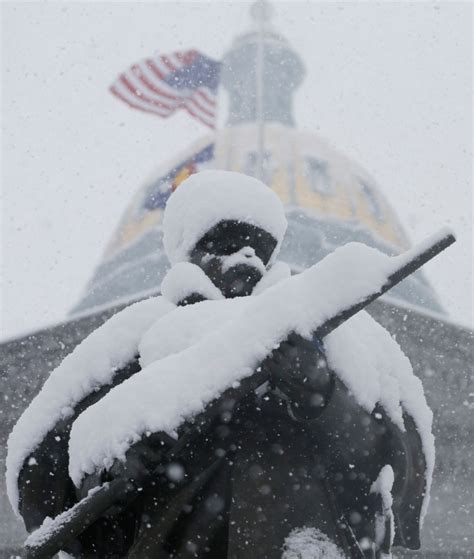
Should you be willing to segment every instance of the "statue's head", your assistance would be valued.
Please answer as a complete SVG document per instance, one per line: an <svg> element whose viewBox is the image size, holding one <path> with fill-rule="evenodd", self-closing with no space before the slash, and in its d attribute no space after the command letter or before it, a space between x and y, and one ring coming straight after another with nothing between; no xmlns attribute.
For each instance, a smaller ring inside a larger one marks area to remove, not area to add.
<svg viewBox="0 0 474 559"><path fill-rule="evenodd" d="M172 264L182 261L189 261L199 266L226 297L244 296L250 294L257 283L271 266L277 256L287 225L283 207L279 199L273 191L257 179L238 173L223 171L207 171L193 175L182 183L169 200L164 217L164 247Z"/></svg>
<svg viewBox="0 0 474 559"><path fill-rule="evenodd" d="M245 222L233 220L223 220L206 233L198 242L190 254L190 261L199 266L220 290L226 298L250 295L253 289L265 273L271 257L274 252L278 242L276 238L262 228Z"/></svg>

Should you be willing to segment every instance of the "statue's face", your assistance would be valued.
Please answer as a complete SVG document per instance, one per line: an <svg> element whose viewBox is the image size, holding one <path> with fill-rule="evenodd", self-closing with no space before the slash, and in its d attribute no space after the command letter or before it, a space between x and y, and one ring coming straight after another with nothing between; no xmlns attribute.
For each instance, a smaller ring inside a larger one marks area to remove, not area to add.
<svg viewBox="0 0 474 559"><path fill-rule="evenodd" d="M276 246L277 242L275 238L264 230L249 224L232 220L227 220L219 223L200 239L190 256L190 261L199 266L220 290L226 298L250 295L253 289L266 271L266 267Z"/></svg>

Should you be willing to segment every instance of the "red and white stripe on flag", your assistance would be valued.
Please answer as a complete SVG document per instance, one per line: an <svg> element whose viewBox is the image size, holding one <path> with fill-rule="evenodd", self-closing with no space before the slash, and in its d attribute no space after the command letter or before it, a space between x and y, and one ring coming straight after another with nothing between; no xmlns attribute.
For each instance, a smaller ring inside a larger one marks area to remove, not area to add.
<svg viewBox="0 0 474 559"><path fill-rule="evenodd" d="M206 75L199 76L199 68L193 69L193 62L200 54L195 51L187 51L145 59L133 65L119 76L109 88L112 93L131 107L166 118L181 108L210 128L215 128L215 124L217 111L216 92L206 86ZM182 68L187 71L186 81L173 79Z"/></svg>

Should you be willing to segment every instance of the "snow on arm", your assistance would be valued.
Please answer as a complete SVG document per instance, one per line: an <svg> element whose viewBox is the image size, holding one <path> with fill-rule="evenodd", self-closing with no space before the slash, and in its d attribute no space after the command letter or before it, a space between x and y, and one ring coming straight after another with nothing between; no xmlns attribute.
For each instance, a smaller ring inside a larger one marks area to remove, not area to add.
<svg viewBox="0 0 474 559"><path fill-rule="evenodd" d="M143 337L139 345L140 363L143 368L155 361L165 358L173 353L177 353L198 342L206 335L215 330L222 328L223 324L234 318L255 300L248 297L244 298L228 299L213 297L210 289L208 296L209 301L204 301L196 305L186 306L177 308L172 315L166 315L161 319L155 322ZM288 279L291 275L288 265L282 262L276 262L262 278L253 290L253 294L258 294L284 280ZM189 270L188 266L178 263L169 272L176 268L180 268L179 288L163 290L164 282L162 284L162 293L174 302L179 301L183 294L191 292L187 284L193 285L193 290L198 289L196 281L185 281L180 273ZM197 267L189 263L191 267Z"/></svg>
<svg viewBox="0 0 474 559"><path fill-rule="evenodd" d="M76 404L93 391L102 386L111 383L116 372L125 365L136 355L139 341L150 325L162 315L176 308L173 304L161 297L156 297L133 304L116 314L91 334L69 354L51 374L40 391L20 418L8 439L7 472L7 489L10 501L14 510L18 515L18 491L17 482L19 473L26 458L31 454L57 422L72 415Z"/></svg>
<svg viewBox="0 0 474 559"><path fill-rule="evenodd" d="M250 302L248 297L215 301L203 301L196 305L191 305L177 308L172 315L166 315L154 323L143 336L139 344L140 364L142 369L173 354L178 353L199 342L206 336L217 330L221 329L227 322L235 318Z"/></svg>
<svg viewBox="0 0 474 559"><path fill-rule="evenodd" d="M208 404L236 382L251 375L260 362L292 331L307 337L319 326L339 311L361 300L381 287L397 265L396 260L364 245L352 243L339 249L311 268L276 285L256 297L237 299L231 303L235 316L223 321L218 329L212 330L212 321L207 321L211 331L196 337L197 342L179 353L171 352L163 359L151 363L139 373L114 389L99 402L81 414L72 427L70 442L70 476L77 486L84 475L110 466L114 459L123 459L128 448L145 433L164 431L173 435L181 424L202 411ZM360 383L359 389L353 392L364 407L371 410L378 399L382 399L389 415L396 422L401 422L401 408L396 396L385 395L384 391L391 392L398 377L382 365L387 362L380 354L369 373L359 381L355 374L352 384ZM183 326L193 313L198 314L211 305L227 305L229 301L194 304L182 314ZM372 346L371 340L364 340L363 334L348 338L354 356L365 343ZM410 405L412 398L419 397L418 405L426 406L421 388L415 395L400 394ZM376 340L387 345L390 336L382 338L381 334ZM390 351L402 353L395 344ZM103 427L100 431L92 427L100 423ZM104 416L114 420L103 422ZM244 307L238 312L239 302ZM383 373L376 370L381 365ZM364 386L370 392L366 396Z"/></svg>

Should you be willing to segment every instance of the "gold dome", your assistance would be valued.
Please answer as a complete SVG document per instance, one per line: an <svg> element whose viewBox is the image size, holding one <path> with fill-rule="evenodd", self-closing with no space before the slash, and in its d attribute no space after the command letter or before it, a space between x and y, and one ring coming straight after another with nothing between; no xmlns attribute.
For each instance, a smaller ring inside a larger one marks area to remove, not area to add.
<svg viewBox="0 0 474 559"><path fill-rule="evenodd" d="M328 143L316 136L278 123L266 123L265 128L264 181L275 191L288 209L298 209L322 220L336 220L341 227L363 228L396 252L406 249L409 245L394 213L373 179L366 171L331 147ZM227 128L197 142L175 160L160 168L136 195L107 252L107 257L112 257L116 252L124 249L152 228L160 226L167 196L190 174L205 168L225 169L255 175L257 161L255 124L249 123Z"/></svg>

